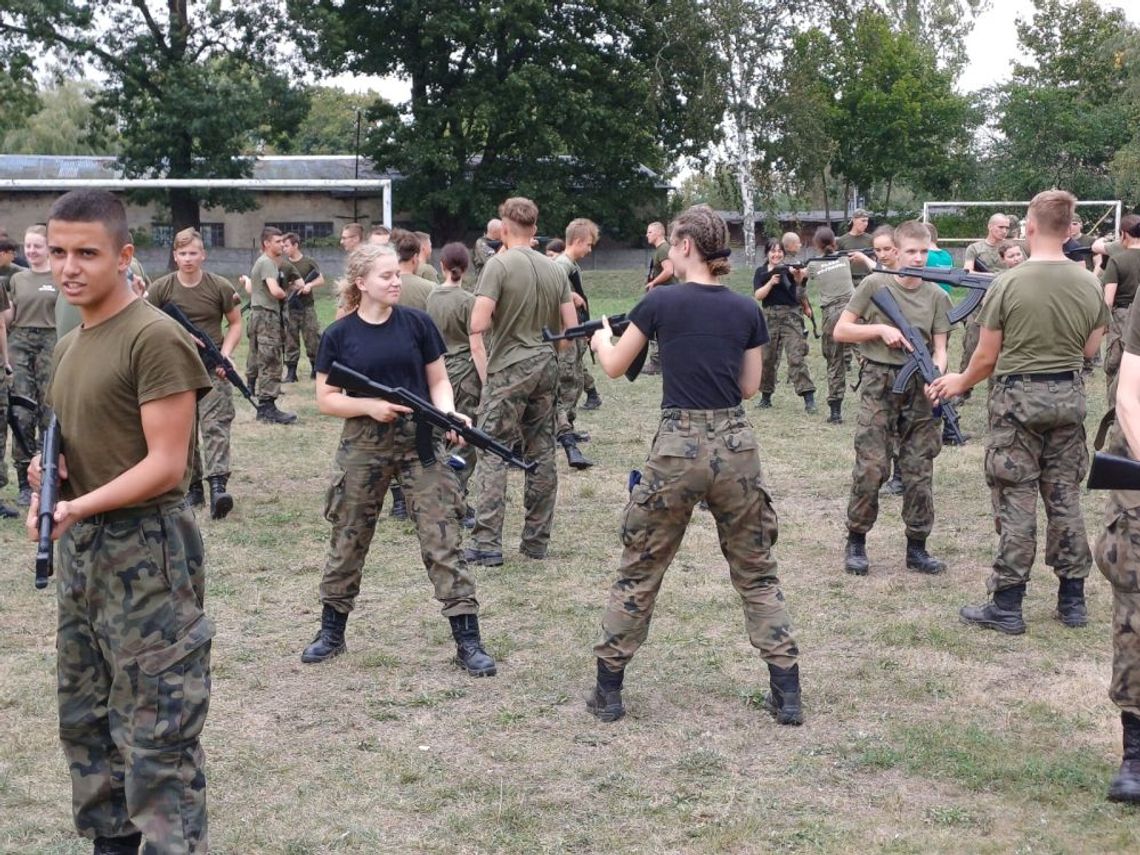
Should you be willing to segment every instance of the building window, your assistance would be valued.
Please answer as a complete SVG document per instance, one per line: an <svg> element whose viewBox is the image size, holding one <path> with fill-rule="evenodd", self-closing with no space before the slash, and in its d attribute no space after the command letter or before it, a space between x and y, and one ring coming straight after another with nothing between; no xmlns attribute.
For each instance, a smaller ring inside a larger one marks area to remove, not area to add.
<svg viewBox="0 0 1140 855"><path fill-rule="evenodd" d="M200 231L206 249L225 246L225 228L224 223L210 223L202 222ZM152 227L151 234L155 245L169 247L173 245L173 230L171 225L155 223Z"/></svg>
<svg viewBox="0 0 1140 855"><path fill-rule="evenodd" d="M335 225L331 222L267 222L265 226L271 226L279 229L284 233L296 233L303 242L318 238L325 238L333 236Z"/></svg>

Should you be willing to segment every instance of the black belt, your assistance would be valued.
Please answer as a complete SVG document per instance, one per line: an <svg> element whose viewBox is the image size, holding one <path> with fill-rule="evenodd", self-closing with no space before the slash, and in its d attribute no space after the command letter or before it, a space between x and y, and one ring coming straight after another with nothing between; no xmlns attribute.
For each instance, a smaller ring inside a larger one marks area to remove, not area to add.
<svg viewBox="0 0 1140 855"><path fill-rule="evenodd" d="M997 378L997 382L1007 385L1017 382L1051 382L1070 381L1074 380L1076 376L1076 372L1072 371L1062 371L1064 372L1019 374L1004 375Z"/></svg>
<svg viewBox="0 0 1140 855"><path fill-rule="evenodd" d="M148 518L164 516L175 511L188 508L186 500L181 500L176 502L157 506L126 508L115 509L88 517L81 520L82 524L99 526L126 521L138 521Z"/></svg>

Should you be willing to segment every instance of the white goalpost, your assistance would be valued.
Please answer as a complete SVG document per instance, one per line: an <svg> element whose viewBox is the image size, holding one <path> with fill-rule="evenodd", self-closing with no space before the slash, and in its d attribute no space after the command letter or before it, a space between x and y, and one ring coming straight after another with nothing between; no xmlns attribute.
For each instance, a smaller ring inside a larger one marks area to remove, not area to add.
<svg viewBox="0 0 1140 855"><path fill-rule="evenodd" d="M1013 214L1023 221L1029 204L1029 201L990 201L959 200L955 201L930 201L923 204L922 222L930 222L932 213L961 213L963 208L991 208L996 213ZM1091 200L1076 202L1078 208L1091 208L1104 211L1093 223L1094 228L1111 216L1113 220L1113 236L1119 232L1122 213L1122 202L1118 200ZM976 237L962 238L939 238L939 244L968 244L987 237L983 234Z"/></svg>

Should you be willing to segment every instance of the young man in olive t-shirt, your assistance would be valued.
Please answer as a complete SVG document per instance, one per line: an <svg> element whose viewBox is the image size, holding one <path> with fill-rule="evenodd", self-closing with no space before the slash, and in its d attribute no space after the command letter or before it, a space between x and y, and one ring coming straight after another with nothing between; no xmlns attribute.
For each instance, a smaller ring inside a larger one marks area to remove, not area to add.
<svg viewBox="0 0 1140 855"><path fill-rule="evenodd" d="M479 281L470 326L472 336L495 332L486 364L479 427L510 447L520 443L523 455L538 466L525 474L524 507L525 520L519 552L533 559L545 559L551 532L558 480L554 456L554 412L558 380L557 359L549 344L542 339L543 326L558 330L577 324L568 280L545 255L530 248L538 217L538 208L529 198L511 197L500 208L505 250L487 261ZM493 455L480 455L474 476L477 505L476 524L472 534L473 547L464 551L467 562L493 566L502 565L502 537L507 475L505 463Z"/></svg>
<svg viewBox="0 0 1140 855"><path fill-rule="evenodd" d="M1085 431L1086 395L1081 372L1083 360L1095 354L1110 317L1096 276L1066 258L1062 250L1076 199L1064 190L1039 192L1030 205L1026 223L1031 258L994 279L980 313L981 335L967 372L940 377L929 387L932 400L950 400L995 373L988 401L989 427L985 464L1000 542L987 587L993 599L979 606L964 606L959 613L964 622L1014 635L1026 632L1022 604L1036 551L1036 498L1042 496L1048 521L1045 560L1059 578L1056 618L1071 628L1088 623L1083 588L1092 562L1080 502L1081 485L1089 465Z"/></svg>
<svg viewBox="0 0 1140 855"><path fill-rule="evenodd" d="M148 290L147 301L161 309L170 302L180 308L191 323L208 336L232 366L232 354L240 342L242 330L240 300L232 284L225 278L201 268L207 257L201 235L192 228L181 230L174 238L172 253L178 269L154 281ZM232 386L220 367L211 374L212 391L197 403L198 440L195 444L188 498L193 507L204 504L203 475L209 485L211 518L222 519L233 509L233 497L226 491L231 471L230 452L231 426L235 417ZM228 327L223 335L223 319Z"/></svg>
<svg viewBox="0 0 1140 855"><path fill-rule="evenodd" d="M325 284L325 279L314 259L302 253L300 235L290 232L283 236L283 252L302 282L298 285L294 282L295 292L286 300L284 311L286 341L284 351L284 359L287 371L286 380L296 382L302 342L310 363L310 379L316 379L315 364L319 345L320 329L315 306L313 291Z"/></svg>
<svg viewBox="0 0 1140 855"><path fill-rule="evenodd" d="M946 367L949 297L934 284L919 279L874 272L863 279L842 313L834 331L836 341L859 344L862 363L859 424L855 436L855 460L847 518L848 537L845 552L845 571L855 575L866 575L870 567L865 548L866 535L877 519L879 490L890 474L893 441L897 436L899 469L904 490L902 514L907 529L906 567L919 573L938 574L946 565L928 554L925 545L933 524L932 464L941 449L941 424L924 393L922 377L916 373L906 391L900 395L891 391L897 375L909 359L904 335L871 299L882 290L892 295L906 320L921 333L940 372ZM929 245L929 234L921 222L907 221L894 230L900 266L925 267Z"/></svg>
<svg viewBox="0 0 1140 855"><path fill-rule="evenodd" d="M987 226L987 237L967 246L964 257L964 268L969 271L979 271L983 269L995 273L1005 269L999 251L1000 244L1005 240L1010 228L1010 218L998 212L990 217ZM963 349L959 368L959 372L965 372L976 347L980 333L978 314L974 313L963 324L964 332ZM963 397L968 399L971 392L967 391Z"/></svg>
<svg viewBox="0 0 1140 855"><path fill-rule="evenodd" d="M433 248L430 234L419 231L414 232L420 243L419 262L414 272L419 277L435 285L439 283L439 277L431 262Z"/></svg>
<svg viewBox="0 0 1140 855"><path fill-rule="evenodd" d="M279 279L283 250L282 232L274 227L268 226L263 229L261 237L262 255L257 259L249 276L251 303L248 337L251 361L254 367L249 373L248 384L258 399L257 421L275 424L290 424L296 421L296 414L280 411L275 403L281 392L283 333L281 310L282 303L288 296Z"/></svg>
<svg viewBox="0 0 1140 855"><path fill-rule="evenodd" d="M1106 337L1106 348L1104 367L1109 403L1115 400L1116 382L1123 351L1122 338L1126 322L1140 282L1140 221L1136 221L1128 232L1122 233L1122 249L1110 257L1101 276L1101 281L1104 286L1104 299L1111 312L1111 321Z"/></svg>
<svg viewBox="0 0 1140 855"><path fill-rule="evenodd" d="M419 265L421 244L420 240L415 233L401 229L396 229L391 233L390 242L396 247L399 264L401 283L399 305L426 311L427 299L433 288L435 283L422 278L415 272Z"/></svg>
<svg viewBox="0 0 1140 855"><path fill-rule="evenodd" d="M873 236L867 231L870 221L870 212L860 207L852 213L850 229L847 233L837 238L836 243L837 248L842 251L857 251L861 252L873 248ZM857 287L866 275L865 271L853 268L852 273L853 286Z"/></svg>
<svg viewBox="0 0 1140 855"><path fill-rule="evenodd" d="M645 288L647 292L657 287L676 284L672 263L669 259L669 244L666 236L664 224L655 220L647 226L646 238L653 250L650 259ZM655 375L660 373L660 358L657 342L651 339L648 358L642 372L642 374Z"/></svg>
<svg viewBox="0 0 1140 855"><path fill-rule="evenodd" d="M204 548L193 513L184 503L197 397L211 385L191 338L178 324L133 294L125 276L133 253L122 203L105 191L79 189L58 199L49 213L48 234L52 272L66 298L80 309L83 324L58 342L48 397L62 432L60 499L54 507L53 539L58 539L57 584L57 652L59 732L71 775L73 816L78 832L95 840L95 852L120 853L143 851L182 855L208 851L204 758L199 739L209 706L212 623L204 611ZM37 539L39 496L34 496L27 522L29 538ZM37 456L29 473L39 490L40 462Z"/></svg>
<svg viewBox="0 0 1140 855"><path fill-rule="evenodd" d="M591 467L593 463L582 454L577 444L589 439L588 433L575 431L577 401L586 385L583 358L589 348L586 339L579 339L558 352L559 378L555 433L556 439L564 449L570 468L581 470ZM582 284L582 272L578 263L592 251L599 234L597 225L589 219L579 218L571 221L565 229L565 251L554 259L556 265L565 272L571 286L571 296L579 323L589 319L588 304Z"/></svg>

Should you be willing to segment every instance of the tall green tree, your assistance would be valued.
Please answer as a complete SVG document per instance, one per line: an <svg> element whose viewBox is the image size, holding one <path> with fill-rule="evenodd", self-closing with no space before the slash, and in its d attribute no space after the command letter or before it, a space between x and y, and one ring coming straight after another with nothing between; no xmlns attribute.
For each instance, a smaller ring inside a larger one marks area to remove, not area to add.
<svg viewBox="0 0 1140 855"><path fill-rule="evenodd" d="M28 117L25 125L7 132L1 138L4 151L8 153L58 155L102 155L115 154L118 146L117 132L114 126L96 122L94 99L99 95L95 86L78 81L62 81L38 93L40 108Z"/></svg>
<svg viewBox="0 0 1140 855"><path fill-rule="evenodd" d="M362 141L367 141L368 124L363 117L376 102L375 95L351 93L337 87L323 86L314 86L307 89L309 108L305 116L297 125L293 133L282 141L283 151L296 154L322 155L355 154L357 123L359 116L362 123Z"/></svg>
<svg viewBox="0 0 1140 855"><path fill-rule="evenodd" d="M0 140L8 132L25 124L28 118L39 106L33 74L33 64L31 58L11 45L4 45L0 41L0 105Z"/></svg>
<svg viewBox="0 0 1140 855"><path fill-rule="evenodd" d="M107 81L94 102L99 122L119 128L119 163L126 177L235 178L252 175L252 160L240 156L290 132L304 116L305 96L290 84L291 68L298 59L285 53L289 43L282 39L281 4L272 0L247 0L241 3L129 0L7 0L0 8L0 41L23 54L50 52L76 68L94 67ZM239 210L252 206L248 194L169 190L161 194L170 210L174 229L200 225L200 205L220 205Z"/></svg>
<svg viewBox="0 0 1140 855"><path fill-rule="evenodd" d="M379 164L396 168L406 176L399 190L417 216L442 237L455 237L486 218L505 196L515 193L531 196L541 205L544 229L558 229L572 215L591 216L610 227L630 225L631 212L654 201L653 179L641 167L663 173L681 156L697 154L716 131L721 96L702 56L701 27L694 0L601 0L592 4L527 0L290 0L290 7L310 33L309 56L331 71L403 76L410 82L411 99L398 107L376 106L370 116L377 126L369 137L369 152Z"/></svg>

